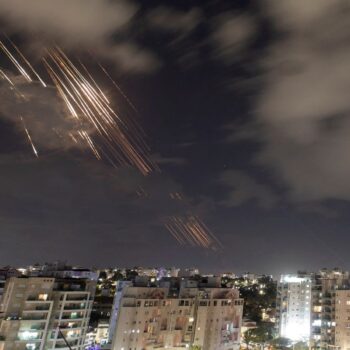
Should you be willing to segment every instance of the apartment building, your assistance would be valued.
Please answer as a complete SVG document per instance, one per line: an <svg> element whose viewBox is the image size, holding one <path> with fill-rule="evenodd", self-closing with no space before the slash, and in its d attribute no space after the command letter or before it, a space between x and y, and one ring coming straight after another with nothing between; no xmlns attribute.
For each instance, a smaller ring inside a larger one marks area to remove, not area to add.
<svg viewBox="0 0 350 350"><path fill-rule="evenodd" d="M182 349L197 346L204 350L231 350L239 348L243 306L243 300L239 298L239 292L233 288L220 288L220 279L211 278L196 280L173 278L150 285L143 280L141 284L137 280L132 285L125 284L123 290L116 296L118 300L113 307L117 314L112 345L112 350L121 350Z"/></svg>
<svg viewBox="0 0 350 350"><path fill-rule="evenodd" d="M85 337L88 325L96 283L90 280L78 279L43 277L12 277L6 281L3 298L0 307L0 350L28 350L61 349L68 348L65 339L73 350L83 350L85 343Z"/></svg>
<svg viewBox="0 0 350 350"><path fill-rule="evenodd" d="M311 334L311 311L313 278L311 275L303 274L290 275L282 275L277 287L277 326L281 337L289 338L293 341L302 341L309 342Z"/></svg>
<svg viewBox="0 0 350 350"><path fill-rule="evenodd" d="M350 335L350 279L349 272L335 268L330 270L324 269L312 274L300 273L293 275L283 275L278 285L277 302L277 326L280 336L289 338L294 341L304 341L309 343L311 348L316 349L326 349L335 348L343 350L350 349L350 345L346 345Z"/></svg>
<svg viewBox="0 0 350 350"><path fill-rule="evenodd" d="M334 346L338 349L346 350L350 350L350 289L346 290L337 290L334 295L335 303L334 307L335 311L335 319L332 323L334 328Z"/></svg>

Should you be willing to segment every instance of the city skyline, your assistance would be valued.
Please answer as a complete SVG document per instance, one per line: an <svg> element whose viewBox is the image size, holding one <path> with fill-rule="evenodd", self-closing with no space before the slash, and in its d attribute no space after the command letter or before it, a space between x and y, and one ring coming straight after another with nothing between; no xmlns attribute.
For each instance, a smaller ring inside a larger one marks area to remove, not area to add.
<svg viewBox="0 0 350 350"><path fill-rule="evenodd" d="M282 3L271 1L176 1L124 1L92 0L61 1L47 5L48 1L2 0L0 4L0 24L2 28L0 62L0 229L0 265L26 265L34 261L67 260L73 264L91 266L195 266L207 272L248 271L275 275L332 266L350 267L347 257L350 187L348 181L350 173L347 158L350 103L347 94L350 78L348 67L347 4L339 0L336 7L323 1L319 4L287 0ZM120 116L121 121L105 135L101 146L96 141L110 120L103 120L103 125L77 118L83 131L73 126L74 108L61 97L77 101L80 92L93 102L95 116L107 113ZM86 92L84 79L73 97L64 91L69 77L82 78L68 66L69 58L93 87L97 95ZM29 79L11 59L12 54L30 74ZM55 74L64 60L63 71L60 82ZM322 34L325 27L334 28L326 34ZM125 135L117 134L124 127Z"/></svg>

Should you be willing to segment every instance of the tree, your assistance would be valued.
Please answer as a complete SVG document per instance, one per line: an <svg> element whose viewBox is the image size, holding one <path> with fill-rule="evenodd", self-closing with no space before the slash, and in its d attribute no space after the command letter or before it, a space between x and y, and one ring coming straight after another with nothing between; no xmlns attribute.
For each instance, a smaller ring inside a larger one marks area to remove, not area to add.
<svg viewBox="0 0 350 350"><path fill-rule="evenodd" d="M273 339L273 327L271 324L267 323L262 323L261 325L254 329L252 330L254 330L253 335L254 333L255 338L254 342L258 344L264 345Z"/></svg>
<svg viewBox="0 0 350 350"><path fill-rule="evenodd" d="M104 279L102 280L107 279L107 275L106 271L102 270L101 270L99 274L99 279Z"/></svg>
<svg viewBox="0 0 350 350"><path fill-rule="evenodd" d="M126 276L126 280L133 280L138 276L138 272L134 270L128 269L126 269L125 272Z"/></svg>
<svg viewBox="0 0 350 350"><path fill-rule="evenodd" d="M120 270L118 270L114 272L112 278L113 281L116 281L123 280L124 276Z"/></svg>
<svg viewBox="0 0 350 350"><path fill-rule="evenodd" d="M273 334L272 336L273 329L270 324L265 323L264 325L264 323L256 328L255 328L247 330L243 335L243 340L249 350L249 344L255 344L264 345L273 339Z"/></svg>
<svg viewBox="0 0 350 350"><path fill-rule="evenodd" d="M300 342L295 343L293 347L294 350L308 350L309 348L306 342L304 342L300 341Z"/></svg>
<svg viewBox="0 0 350 350"><path fill-rule="evenodd" d="M262 320L262 310L269 312L275 308L276 296L277 290L276 286L276 282L269 276L263 276L253 283L250 283L241 279L236 279L237 284L235 283L239 289L240 295L244 300L244 312L243 316L248 319L260 323ZM260 287L262 284L264 287L262 290Z"/></svg>
<svg viewBox="0 0 350 350"><path fill-rule="evenodd" d="M271 341L270 344L271 345L273 349L280 350L285 350L291 347L292 343L292 342L289 338L279 337L280 338L276 338Z"/></svg>
<svg viewBox="0 0 350 350"><path fill-rule="evenodd" d="M246 345L247 349L249 349L250 344L254 342L255 336L255 329L248 329L243 335L243 341Z"/></svg>

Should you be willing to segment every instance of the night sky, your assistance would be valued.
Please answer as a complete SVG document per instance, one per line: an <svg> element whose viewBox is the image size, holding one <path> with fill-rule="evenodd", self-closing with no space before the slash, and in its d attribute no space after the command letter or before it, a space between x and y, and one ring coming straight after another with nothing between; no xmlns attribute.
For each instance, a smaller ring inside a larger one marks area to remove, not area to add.
<svg viewBox="0 0 350 350"><path fill-rule="evenodd" d="M163 170L144 177L135 169L125 166L114 169L108 162L96 160L87 149L73 149L65 140L52 133L52 129L69 130L66 114L51 89L24 82L6 56L1 52L0 67L17 82L29 100L19 105L4 78L0 82L0 265L19 265L60 259L84 266L195 266L207 272L225 271L271 273L291 272L301 269L315 270L327 266L349 268L350 186L350 7L347 1L309 1L295 0L229 1L179 0L175 1L63 0L0 0L0 27L21 49L41 74L46 75L39 57L45 56L45 47L58 45L74 60L80 60L88 66L120 114L136 120L144 129L152 157ZM215 250L179 245L164 227L164 218L175 213L180 215L191 212L201 218L222 243L223 249ZM135 113L120 93L113 88L92 57L102 63L139 111ZM18 115L24 115L40 158L34 156ZM186 199L184 204L174 203L168 192L182 192ZM145 197L134 193L140 186L146 191Z"/></svg>

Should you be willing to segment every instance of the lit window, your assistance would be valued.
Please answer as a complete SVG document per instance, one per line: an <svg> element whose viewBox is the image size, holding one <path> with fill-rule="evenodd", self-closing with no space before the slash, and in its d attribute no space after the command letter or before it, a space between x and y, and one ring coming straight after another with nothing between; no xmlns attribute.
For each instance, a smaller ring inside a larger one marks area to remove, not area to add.
<svg viewBox="0 0 350 350"><path fill-rule="evenodd" d="M48 297L48 294L39 294L38 299L39 300L46 301Z"/></svg>
<svg viewBox="0 0 350 350"><path fill-rule="evenodd" d="M35 350L36 346L35 343L27 343L26 345L26 349L29 350Z"/></svg>
<svg viewBox="0 0 350 350"><path fill-rule="evenodd" d="M37 339L39 335L39 333L37 332L27 331L23 331L25 332L19 333L19 338L20 340L24 340Z"/></svg>

